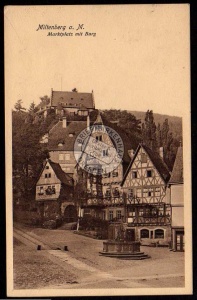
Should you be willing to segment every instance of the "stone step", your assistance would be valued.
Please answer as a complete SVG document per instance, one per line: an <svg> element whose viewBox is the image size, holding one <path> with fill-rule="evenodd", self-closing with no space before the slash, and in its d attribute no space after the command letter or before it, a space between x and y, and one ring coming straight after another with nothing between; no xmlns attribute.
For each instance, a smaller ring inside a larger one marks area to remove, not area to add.
<svg viewBox="0 0 197 300"><path fill-rule="evenodd" d="M114 253L106 252L98 252L102 255L108 257L113 257L121 259L126 259L130 260L128 259L138 260L150 258L151 257L146 254L144 254L144 252L128 253L118 253L112 252Z"/></svg>
<svg viewBox="0 0 197 300"><path fill-rule="evenodd" d="M108 254L113 255L125 256L126 255L134 255L138 256L139 254L139 256L144 254L144 252L133 252L135 253L131 252L133 253L129 252L105 252L103 251L98 253L102 254L105 255L105 254L108 255Z"/></svg>

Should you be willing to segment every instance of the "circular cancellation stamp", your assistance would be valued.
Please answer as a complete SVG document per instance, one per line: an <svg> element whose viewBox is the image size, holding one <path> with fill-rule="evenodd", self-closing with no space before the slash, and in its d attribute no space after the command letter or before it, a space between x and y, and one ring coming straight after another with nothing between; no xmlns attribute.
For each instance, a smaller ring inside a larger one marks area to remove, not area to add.
<svg viewBox="0 0 197 300"><path fill-rule="evenodd" d="M107 126L101 124L97 125L96 124L82 130L78 135L75 141L74 148L74 152L75 158L79 166L83 169L89 173L96 175L100 175L107 174L111 172L116 169L121 162L124 152L124 145L122 140L119 134L113 129Z"/></svg>

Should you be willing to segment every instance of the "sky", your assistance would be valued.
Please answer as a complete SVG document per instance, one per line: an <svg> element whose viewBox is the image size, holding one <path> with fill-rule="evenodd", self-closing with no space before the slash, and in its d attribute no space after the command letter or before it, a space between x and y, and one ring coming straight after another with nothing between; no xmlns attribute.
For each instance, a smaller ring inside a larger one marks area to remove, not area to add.
<svg viewBox="0 0 197 300"><path fill-rule="evenodd" d="M46 95L51 96L51 89L56 90L70 91L75 87L81 92L94 92L96 108L101 109L124 109L136 111L146 111L151 108L155 113L161 113L170 115L183 116L190 106L189 23L189 6L185 4L158 5L120 5L78 6L6 6L5 11L5 101L11 110L18 99L22 99L24 107L28 108L31 102L39 103L39 97ZM39 25L66 26L65 30L59 29L50 30L44 29L38 29ZM48 36L48 32L57 33L72 33L72 36ZM79 24L83 25L83 29L77 30ZM77 32L82 32L82 36L75 36ZM96 35L88 35L86 33L96 33Z"/></svg>

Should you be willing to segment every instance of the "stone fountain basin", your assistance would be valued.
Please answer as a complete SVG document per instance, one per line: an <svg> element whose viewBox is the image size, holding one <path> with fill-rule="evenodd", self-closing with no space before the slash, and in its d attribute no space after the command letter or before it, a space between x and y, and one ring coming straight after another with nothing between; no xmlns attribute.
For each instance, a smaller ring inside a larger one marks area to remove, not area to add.
<svg viewBox="0 0 197 300"><path fill-rule="evenodd" d="M103 252L110 252L123 253L131 253L140 252L140 242L136 241L117 241L110 240L103 242Z"/></svg>
<svg viewBox="0 0 197 300"><path fill-rule="evenodd" d="M98 253L104 256L108 257L112 257L122 259L142 260L145 259L149 258L151 257L146 254L143 253L145 252L140 252L140 242L136 241L113 241L110 240L103 242L103 251Z"/></svg>

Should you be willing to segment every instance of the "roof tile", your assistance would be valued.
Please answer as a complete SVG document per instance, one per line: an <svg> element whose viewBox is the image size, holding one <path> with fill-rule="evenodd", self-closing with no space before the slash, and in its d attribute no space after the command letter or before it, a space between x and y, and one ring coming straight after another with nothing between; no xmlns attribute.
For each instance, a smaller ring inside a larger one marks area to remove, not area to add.
<svg viewBox="0 0 197 300"><path fill-rule="evenodd" d="M74 106L78 107L82 107L82 105L88 108L94 108L94 104L93 97L92 93L80 93L76 92L60 91L52 91L51 102L51 106L58 106L58 104L60 104L64 107L70 107Z"/></svg>

